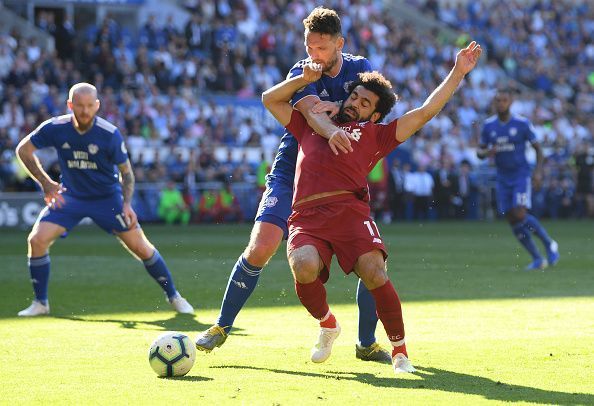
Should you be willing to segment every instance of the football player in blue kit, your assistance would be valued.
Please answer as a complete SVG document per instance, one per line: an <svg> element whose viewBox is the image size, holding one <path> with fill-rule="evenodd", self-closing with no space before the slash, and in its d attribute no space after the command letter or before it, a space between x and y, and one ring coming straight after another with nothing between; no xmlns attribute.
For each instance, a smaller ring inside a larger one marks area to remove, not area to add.
<svg viewBox="0 0 594 406"><path fill-rule="evenodd" d="M146 269L161 287L173 308L180 313L194 313L194 308L177 292L168 268L158 251L147 239L138 223L136 215L131 205L134 188L134 177L123 138L116 126L96 115L100 105L95 87L87 83L77 83L70 89L67 104L72 113L52 118L46 121L22 140L17 147L17 155L22 165L43 190L46 207L42 209L28 237L28 262L35 298L29 307L19 312L18 316L37 316L49 313L48 288L50 269L49 248L57 238L72 229L85 217L89 217L106 232L114 234L132 254L143 262ZM54 147L57 151L61 174L61 183L54 182L43 169L34 153L39 148Z"/></svg>
<svg viewBox="0 0 594 406"><path fill-rule="evenodd" d="M298 143L290 133L285 132L271 170L267 177L266 188L258 209L248 245L236 263L231 273L216 324L200 334L196 341L197 349L208 352L222 345L227 338L236 317L255 288L262 269L275 253L283 239L288 235L287 220L291 213L291 208ZM318 7L303 21L306 51L309 57L296 63L288 74L288 78L302 74L304 65L311 61L322 66L323 74L320 80L299 90L292 99L293 106L305 116L309 125L319 134L328 139L329 146L335 154L352 152L349 135L334 125L325 112L315 113L310 110L319 101L340 103L347 98L347 86L357 79L357 73L371 71L371 65L366 58L341 52L345 42L342 36L340 18L334 10ZM391 363L391 355L376 342L375 331L378 322L374 298L359 280L357 295L359 311L359 339L355 349L356 357L363 360Z"/></svg>
<svg viewBox="0 0 594 406"><path fill-rule="evenodd" d="M532 261L525 270L543 270L549 265L555 265L559 259L558 243L551 239L544 228L536 218L527 211L531 206L531 168L526 158L526 143L530 143L535 150L537 160L533 175L533 182L538 183L542 182L542 167L543 155L540 145L536 139L532 124L525 118L512 115L510 109L513 100L511 90L499 90L494 98L494 102L497 115L489 118L485 121L481 135L481 140L477 154L481 160L490 154L494 154L497 171L497 182L496 189L498 209L500 214L504 215L512 228L514 234L519 241L532 256ZM545 248L547 258L542 257L531 236L532 232L539 237Z"/></svg>

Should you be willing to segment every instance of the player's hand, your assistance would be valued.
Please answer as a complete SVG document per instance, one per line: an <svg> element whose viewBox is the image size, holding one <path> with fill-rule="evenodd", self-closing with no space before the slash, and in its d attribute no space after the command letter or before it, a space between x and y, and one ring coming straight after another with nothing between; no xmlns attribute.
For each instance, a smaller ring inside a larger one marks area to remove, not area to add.
<svg viewBox="0 0 594 406"><path fill-rule="evenodd" d="M466 48L460 50L457 55L454 68L460 72L465 75L473 69L476 65L482 53L482 48L476 41L472 41Z"/></svg>
<svg viewBox="0 0 594 406"><path fill-rule="evenodd" d="M322 72L322 65L316 63L310 62L304 66L303 71L303 77L307 82L311 83L315 82L321 78Z"/></svg>
<svg viewBox="0 0 594 406"><path fill-rule="evenodd" d="M61 208L65 202L64 198L62 194L67 190L63 185L53 181L49 181L49 182L43 185L44 199L47 206L53 208Z"/></svg>
<svg viewBox="0 0 594 406"><path fill-rule="evenodd" d="M128 227L129 231L130 230L134 229L137 225L138 223L137 216L135 212L129 203L124 203L122 211L122 215L125 222Z"/></svg>
<svg viewBox="0 0 594 406"><path fill-rule="evenodd" d="M330 148L335 155L339 155L339 151L346 154L353 151L350 140L353 137L348 133L342 129L338 129L329 137L328 142Z"/></svg>
<svg viewBox="0 0 594 406"><path fill-rule="evenodd" d="M329 117L333 117L339 112L340 108L340 107L337 103L329 101L321 101L317 103L311 108L312 113L318 114L321 113L327 113Z"/></svg>

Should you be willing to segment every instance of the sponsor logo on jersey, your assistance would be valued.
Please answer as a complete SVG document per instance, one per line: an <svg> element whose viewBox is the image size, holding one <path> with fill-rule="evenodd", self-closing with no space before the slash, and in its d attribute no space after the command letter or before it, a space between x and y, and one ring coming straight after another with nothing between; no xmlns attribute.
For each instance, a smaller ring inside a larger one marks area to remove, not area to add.
<svg viewBox="0 0 594 406"><path fill-rule="evenodd" d="M99 147L95 144L90 144L89 143L88 148L89 153L93 154L93 155L97 153L99 149Z"/></svg>
<svg viewBox="0 0 594 406"><path fill-rule="evenodd" d="M353 140L358 142L360 139L362 134L360 128L355 128L351 131L351 135L353 139Z"/></svg>
<svg viewBox="0 0 594 406"><path fill-rule="evenodd" d="M69 149L71 148L68 142L66 142L60 147L63 149Z"/></svg>
<svg viewBox="0 0 594 406"><path fill-rule="evenodd" d="M278 202L278 198L275 196L270 196L266 198L264 202L264 207L268 207L268 208L276 206L276 205Z"/></svg>

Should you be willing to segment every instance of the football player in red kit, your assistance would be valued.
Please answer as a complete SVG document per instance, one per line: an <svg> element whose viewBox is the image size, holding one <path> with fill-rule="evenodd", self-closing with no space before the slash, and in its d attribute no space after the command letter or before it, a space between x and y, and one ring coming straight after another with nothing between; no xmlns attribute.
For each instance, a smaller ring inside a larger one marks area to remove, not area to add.
<svg viewBox="0 0 594 406"><path fill-rule="evenodd" d="M328 306L324 284L328 279L332 254L336 255L339 264L345 273L356 272L376 300L376 310L392 345L393 366L396 373L416 371L408 359L400 300L386 272L387 253L376 224L370 216L369 197L366 177L377 162L417 131L443 108L467 73L475 67L482 51L480 46L474 41L457 53L455 65L441 84L432 92L423 105L386 124L378 124L392 108L397 98L392 89L391 83L378 72L359 73L359 79L351 84L349 96L344 102L335 120L336 125L351 135L352 153L335 155L327 145L329 141L315 133L299 111L293 109L289 100L297 90L319 79L322 73L320 65L310 64L304 68L303 74L284 81L263 93L262 98L264 104L277 120L293 134L299 143L292 214L289 219L288 258L294 276L297 295L312 316L320 321L320 332L317 344L313 347L311 356L312 362L323 362L330 356L332 345L340 332L340 326Z"/></svg>

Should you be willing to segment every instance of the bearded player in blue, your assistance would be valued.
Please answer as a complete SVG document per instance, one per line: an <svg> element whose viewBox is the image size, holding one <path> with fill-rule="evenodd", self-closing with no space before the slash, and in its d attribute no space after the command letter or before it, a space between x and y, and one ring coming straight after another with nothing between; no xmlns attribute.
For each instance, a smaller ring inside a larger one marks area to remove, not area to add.
<svg viewBox="0 0 594 406"><path fill-rule="evenodd" d="M222 345L227 338L236 317L255 288L262 269L275 253L283 239L288 235L287 222L291 209L298 143L287 131L282 138L278 152L267 180L267 188L260 203L248 245L236 263L231 273L217 322L198 336L196 343L197 349L208 352ZM324 74L320 80L299 90L292 99L293 106L305 116L309 125L319 134L328 139L329 146L335 154L352 152L349 137L345 132L334 125L325 113L312 113L312 107L321 101L341 103L347 96L348 85L357 78L358 73L372 70L368 59L341 52L345 42L341 32L340 18L334 10L318 7L304 21L306 50L309 57L295 64L288 74L288 78L302 74L303 66L310 61L321 64ZM359 340L354 351L358 359L391 363L391 355L376 342L375 331L378 320L374 298L359 280L357 299L359 309ZM318 340L322 341L326 338L321 334Z"/></svg>
<svg viewBox="0 0 594 406"><path fill-rule="evenodd" d="M507 90L499 90L494 98L494 102L497 115L489 118L485 121L481 136L481 141L477 155L482 159L493 153L497 170L497 185L496 189L498 209L500 213L505 216L518 240L532 256L532 262L524 269L529 270L543 270L549 265L555 265L559 259L558 244L550 238L545 229L536 218L527 211L531 206L531 168L526 158L526 144L530 143L535 150L537 159L533 177L535 183L542 183L542 167L543 155L540 145L536 139L531 123L527 119L510 114L510 108L513 101L511 91ZM531 236L532 232L538 236L544 245L547 258L543 258Z"/></svg>
<svg viewBox="0 0 594 406"><path fill-rule="evenodd" d="M95 87L87 83L78 83L70 89L67 104L72 113L47 120L21 141L17 147L17 155L22 165L43 190L46 206L41 212L28 238L28 264L35 297L30 307L19 312L18 316L37 316L49 313L48 290L50 267L49 248L57 238L72 229L85 217L89 217L104 230L115 235L135 257L141 260L148 272L162 288L173 308L180 313L194 313L193 308L176 290L170 273L161 255L148 240L140 227L131 204L134 188L134 177L124 141L117 127L96 115L100 105ZM61 183L54 182L43 169L34 153L39 148L54 147L57 151L61 173Z"/></svg>

